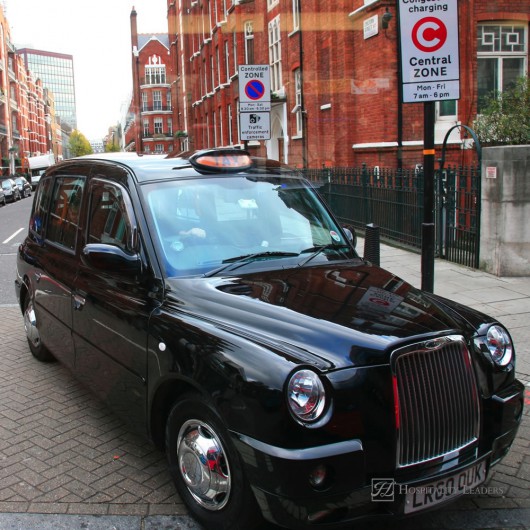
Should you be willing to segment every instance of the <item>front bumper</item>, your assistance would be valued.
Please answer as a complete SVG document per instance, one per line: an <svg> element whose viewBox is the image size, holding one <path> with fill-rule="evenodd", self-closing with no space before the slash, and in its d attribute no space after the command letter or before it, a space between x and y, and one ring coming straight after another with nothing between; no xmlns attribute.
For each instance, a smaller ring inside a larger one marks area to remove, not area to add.
<svg viewBox="0 0 530 530"><path fill-rule="evenodd" d="M473 493L475 487L483 483L491 467L507 453L516 435L522 413L524 386L516 380L502 395L492 397L489 409L493 414L484 424L485 430L475 450L464 458L448 459L427 471L424 467L416 476L408 474L406 480L398 479L392 470L385 476L374 476L373 470L367 468L368 455L361 439L297 450L272 446L240 434L233 434L233 440L245 464L247 475L264 517L275 524L291 528L337 528L360 519L398 517L422 512L446 504L466 493ZM311 485L310 477L316 475L324 467L327 473L325 481L319 486ZM376 484L380 484L386 480L386 487L391 496L381 499Z"/></svg>

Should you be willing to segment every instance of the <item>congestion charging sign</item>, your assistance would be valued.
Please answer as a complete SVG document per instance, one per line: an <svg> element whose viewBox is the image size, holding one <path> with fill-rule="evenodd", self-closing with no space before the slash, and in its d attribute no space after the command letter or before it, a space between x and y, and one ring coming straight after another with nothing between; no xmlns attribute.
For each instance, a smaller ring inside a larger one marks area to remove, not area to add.
<svg viewBox="0 0 530 530"><path fill-rule="evenodd" d="M451 100L460 99L459 64L458 14L457 0L399 0L401 54L403 103L424 103L430 101Z"/></svg>

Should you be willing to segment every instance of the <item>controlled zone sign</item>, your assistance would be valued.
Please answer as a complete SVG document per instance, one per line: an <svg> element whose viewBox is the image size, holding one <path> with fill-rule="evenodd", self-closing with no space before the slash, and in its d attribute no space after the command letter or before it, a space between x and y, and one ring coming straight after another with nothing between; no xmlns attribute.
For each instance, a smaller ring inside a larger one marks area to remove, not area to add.
<svg viewBox="0 0 530 530"><path fill-rule="evenodd" d="M270 65L238 65L240 112L267 112L271 110L270 79Z"/></svg>
<svg viewBox="0 0 530 530"><path fill-rule="evenodd" d="M460 99L459 60L458 10L457 0L399 0L400 30L403 103L419 103L431 101Z"/></svg>
<svg viewBox="0 0 530 530"><path fill-rule="evenodd" d="M240 112L240 133L241 139L245 141L264 140L270 139L270 112Z"/></svg>

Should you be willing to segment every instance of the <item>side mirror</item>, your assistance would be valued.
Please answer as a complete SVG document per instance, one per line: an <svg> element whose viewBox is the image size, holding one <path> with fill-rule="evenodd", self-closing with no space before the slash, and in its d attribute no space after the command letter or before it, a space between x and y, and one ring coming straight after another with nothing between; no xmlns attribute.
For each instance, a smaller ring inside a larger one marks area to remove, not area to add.
<svg viewBox="0 0 530 530"><path fill-rule="evenodd" d="M142 262L138 253L128 254L118 247L113 245L103 244L88 244L82 250L81 258L84 264L102 271L113 273L118 273L133 276L141 273L142 267Z"/></svg>
<svg viewBox="0 0 530 530"><path fill-rule="evenodd" d="M356 233L354 227L350 226L344 226L342 227L348 239L352 244L354 248L356 248L357 242L357 238Z"/></svg>

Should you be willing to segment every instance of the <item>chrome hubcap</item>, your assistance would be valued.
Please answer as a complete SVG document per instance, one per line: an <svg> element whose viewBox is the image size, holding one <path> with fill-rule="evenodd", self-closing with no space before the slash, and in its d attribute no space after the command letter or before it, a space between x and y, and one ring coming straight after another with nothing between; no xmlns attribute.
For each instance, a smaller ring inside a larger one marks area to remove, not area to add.
<svg viewBox="0 0 530 530"><path fill-rule="evenodd" d="M39 332L37 328L37 323L35 313L32 302L30 302L27 307L24 313L24 324L26 335L28 340L33 346L38 347L40 344L40 336Z"/></svg>
<svg viewBox="0 0 530 530"><path fill-rule="evenodd" d="M189 420L181 426L177 441L177 455L180 472L190 493L199 505L208 510L213 511L221 510L228 501L231 487L230 472L224 449L216 433L209 425L197 420Z"/></svg>

